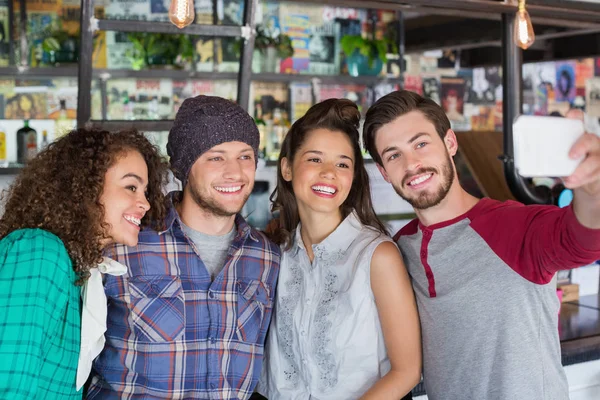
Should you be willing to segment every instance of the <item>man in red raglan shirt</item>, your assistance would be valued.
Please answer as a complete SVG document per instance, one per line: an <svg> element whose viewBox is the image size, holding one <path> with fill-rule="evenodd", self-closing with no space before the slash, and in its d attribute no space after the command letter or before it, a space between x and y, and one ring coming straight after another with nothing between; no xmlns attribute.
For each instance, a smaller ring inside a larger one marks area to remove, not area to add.
<svg viewBox="0 0 600 400"><path fill-rule="evenodd" d="M385 180L392 184L397 193L414 207L417 218L397 233L396 238L412 280L419 311L422 330L424 383L430 400L477 399L496 400L517 399L540 400L568 400L568 386L561 362L555 274L559 270L590 264L600 258L600 138L591 134L584 134L569 152L573 158L586 155L575 172L564 180L565 186L574 190L574 200L571 206L562 209L554 206L525 206L514 201L500 202L486 198L478 199L470 195L460 186L452 158L458 150L457 139L442 108L432 101L410 91L397 91L382 97L368 111L363 131L365 146L375 161Z"/></svg>

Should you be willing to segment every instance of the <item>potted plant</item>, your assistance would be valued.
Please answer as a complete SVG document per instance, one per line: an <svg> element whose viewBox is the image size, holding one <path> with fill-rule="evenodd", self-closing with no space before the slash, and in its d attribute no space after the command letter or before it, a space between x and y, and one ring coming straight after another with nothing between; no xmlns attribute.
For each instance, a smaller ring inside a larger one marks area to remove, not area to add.
<svg viewBox="0 0 600 400"><path fill-rule="evenodd" d="M257 25L256 29L255 48L261 55L262 62L261 69L262 72L277 72L277 64L280 59L288 58L293 56L294 50L291 39L288 35L281 33L270 32L261 25Z"/></svg>
<svg viewBox="0 0 600 400"><path fill-rule="evenodd" d="M359 76L363 75L376 76L381 72L383 65L387 60L388 47L393 44L389 39L367 39L359 35L346 35L341 40L341 47L346 56L346 60L348 69L348 73L352 76Z"/></svg>
<svg viewBox="0 0 600 400"><path fill-rule="evenodd" d="M147 67L173 67L177 69L183 69L185 63L193 61L194 55L194 47L192 39L189 35L181 34L169 34L140 32L138 33L130 33L126 35L133 45L133 49L127 52L127 56L131 62L133 70L138 70Z"/></svg>
<svg viewBox="0 0 600 400"><path fill-rule="evenodd" d="M78 58L79 44L79 32L70 33L63 29L59 20L58 20L47 26L45 30L41 33L43 39L41 44L42 52L40 59L40 63L54 65L64 63L76 63Z"/></svg>

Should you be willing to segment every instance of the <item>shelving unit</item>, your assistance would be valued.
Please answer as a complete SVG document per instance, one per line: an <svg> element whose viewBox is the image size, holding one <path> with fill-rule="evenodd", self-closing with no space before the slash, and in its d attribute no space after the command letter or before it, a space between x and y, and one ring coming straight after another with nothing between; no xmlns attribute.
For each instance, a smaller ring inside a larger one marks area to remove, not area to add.
<svg viewBox="0 0 600 400"><path fill-rule="evenodd" d="M192 24L180 30L171 24L166 22L136 21L102 19L98 20L94 18L94 0L82 0L81 6L80 32L81 30L78 78L78 107L77 118L78 126L83 126L91 120L91 82L95 74L92 65L93 43L93 35L95 30L131 32L175 33L214 37L243 37L239 71L237 75L238 82L237 101L243 108L248 109L252 55L256 33L254 21L258 0L244 0L244 14L242 26ZM188 76L182 79L189 79Z"/></svg>
<svg viewBox="0 0 600 400"><path fill-rule="evenodd" d="M127 70L123 69L93 69L92 78L107 80L112 79L134 78L147 79L157 79L156 73L160 73L159 79L166 79L185 80L189 79L208 80L236 80L239 73L229 72L208 72L166 69ZM289 74L277 73L250 73L251 81L264 82L309 82L317 78L322 84L354 84L373 85L381 83L402 84L402 78L391 78L375 76L364 76L356 77L344 75ZM7 76L29 78L55 78L59 77L76 78L78 71L76 66L60 66L58 67L39 67L35 68L25 67L0 67L0 77Z"/></svg>
<svg viewBox="0 0 600 400"><path fill-rule="evenodd" d="M0 77L7 76L26 79L45 78L78 78L77 125L83 126L89 123L109 129L135 127L141 130L166 130L170 128L171 121L149 121L143 120L121 121L106 119L106 82L112 79L135 78L143 79L206 80L237 80L237 103L249 110L251 82L317 82L323 84L358 84L372 86L382 83L402 84L402 78L389 79L380 77L323 76L317 75L266 73L251 73L251 64L256 33L254 19L259 0L244 0L244 18L241 26L221 25L215 25L193 24L181 29L167 22L108 19L95 19L94 14L94 0L81 0L79 61L77 66L37 67L29 67L22 61L21 65L12 67L0 67ZM92 61L93 47L93 36L95 31L146 32L176 34L186 34L211 38L239 37L243 38L239 68L239 72L203 72L190 70L148 69L144 70L94 69ZM102 99L102 120L98 121L91 120L91 90L94 79L98 81ZM25 0L20 0L19 8L21 25L26 26L27 16ZM22 54L28 55L26 35L22 32L19 43ZM402 26L399 25L399 37L403 37ZM13 21L12 6L10 12L10 20ZM27 55L22 60L27 60ZM400 51L403 47L401 42Z"/></svg>

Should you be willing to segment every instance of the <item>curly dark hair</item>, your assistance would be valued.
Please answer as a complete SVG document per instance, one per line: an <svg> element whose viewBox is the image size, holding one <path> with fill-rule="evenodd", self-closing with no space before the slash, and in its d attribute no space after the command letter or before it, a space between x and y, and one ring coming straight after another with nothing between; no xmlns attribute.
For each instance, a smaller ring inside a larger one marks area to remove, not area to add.
<svg viewBox="0 0 600 400"><path fill-rule="evenodd" d="M26 165L9 189L1 194L5 204L5 211L0 221L0 240L15 230L26 228L39 228L53 233L62 240L73 263L73 268L80 278L78 284L89 278L89 270L102 261L103 241L108 238L109 227L105 220L104 207L100 202L107 170L127 151L138 151L146 161L148 172L147 198L151 208L142 219L142 225L160 229L166 214L165 198L162 189L167 177L167 164L160 156L156 148L140 133L135 130L127 130L114 133L96 129L76 129L52 143Z"/></svg>

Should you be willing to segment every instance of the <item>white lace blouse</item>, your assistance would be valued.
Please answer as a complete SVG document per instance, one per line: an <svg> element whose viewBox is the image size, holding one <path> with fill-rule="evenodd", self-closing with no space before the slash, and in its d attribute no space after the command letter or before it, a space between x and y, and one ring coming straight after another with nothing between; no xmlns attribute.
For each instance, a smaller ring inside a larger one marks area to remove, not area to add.
<svg viewBox="0 0 600 400"><path fill-rule="evenodd" d="M257 390L270 400L317 399L357 399L390 369L375 301L370 284L370 264L373 253L377 246L390 238L362 225L354 214L350 214L331 235L318 245L313 245L314 260L311 264L300 236L300 225L297 229L292 247L282 255L275 307L267 341L263 372Z"/></svg>

